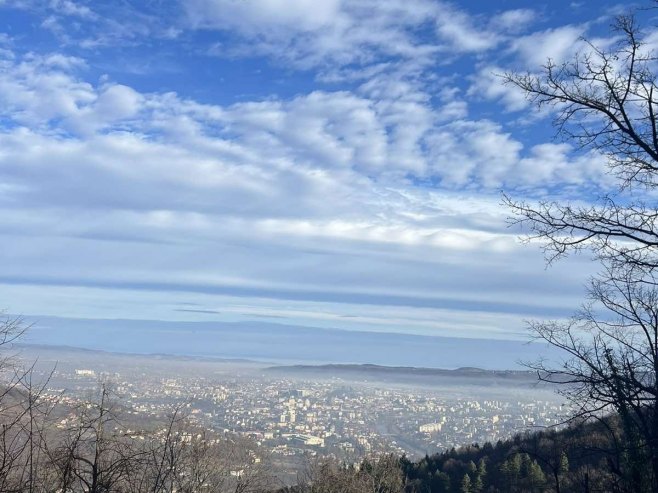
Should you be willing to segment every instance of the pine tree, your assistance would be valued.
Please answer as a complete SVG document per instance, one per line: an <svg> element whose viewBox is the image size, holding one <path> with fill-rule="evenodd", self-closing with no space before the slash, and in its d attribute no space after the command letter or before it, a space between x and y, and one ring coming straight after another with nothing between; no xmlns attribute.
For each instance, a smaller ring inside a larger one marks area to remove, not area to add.
<svg viewBox="0 0 658 493"><path fill-rule="evenodd" d="M485 485L486 469L486 462L484 458L481 458L478 463L477 469L477 473L474 484L472 489L474 493L481 493L484 489Z"/></svg>
<svg viewBox="0 0 658 493"><path fill-rule="evenodd" d="M545 474L542 469L539 465L535 459L528 464L527 475L528 483L531 491L541 491L546 482Z"/></svg>
<svg viewBox="0 0 658 493"><path fill-rule="evenodd" d="M460 493L472 493L470 476L467 474L465 474L462 480L460 489Z"/></svg>
<svg viewBox="0 0 658 493"><path fill-rule="evenodd" d="M560 459L559 472L560 474L564 474L568 473L569 469L569 462L567 454L563 451L561 454Z"/></svg>

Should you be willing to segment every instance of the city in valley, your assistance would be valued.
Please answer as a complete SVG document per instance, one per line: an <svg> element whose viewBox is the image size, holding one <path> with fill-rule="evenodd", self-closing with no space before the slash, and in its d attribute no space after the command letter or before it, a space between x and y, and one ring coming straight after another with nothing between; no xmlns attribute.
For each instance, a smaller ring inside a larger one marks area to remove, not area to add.
<svg viewBox="0 0 658 493"><path fill-rule="evenodd" d="M309 456L331 457L350 463L367 456L395 453L414 459L464 444L495 442L523 431L550 427L560 423L567 412L553 388L539 387L530 372L492 372L470 369L452 371L427 370L418 374L417 369L358 366L288 367L243 360L217 360L162 356L127 355L80 350L23 346L19 356L26 364L38 358L34 372L46 383L47 398L72 406L87 401L100 384L107 384L135 422L160 423L175 409L181 409L192 422L202 428L227 436L240 436L247 440L283 474L292 473ZM131 424L123 421L128 430Z"/></svg>

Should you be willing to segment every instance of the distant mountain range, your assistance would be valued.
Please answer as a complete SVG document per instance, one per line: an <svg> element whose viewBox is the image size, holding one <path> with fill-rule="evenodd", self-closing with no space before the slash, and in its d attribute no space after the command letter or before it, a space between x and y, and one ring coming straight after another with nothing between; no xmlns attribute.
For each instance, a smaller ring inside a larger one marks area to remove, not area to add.
<svg viewBox="0 0 658 493"><path fill-rule="evenodd" d="M240 358L226 358L206 356L194 356L160 353L134 353L102 350L98 349L90 349L79 347L64 345L36 344L26 343L14 343L13 347L23 353L34 353L34 355L45 353L52 357L59 355L65 355L68 357L101 357L105 356L112 357L116 357L137 358L153 360L169 360L182 362L187 361L203 362L214 363L236 363L257 364L262 367L266 362Z"/></svg>
<svg viewBox="0 0 658 493"><path fill-rule="evenodd" d="M181 322L146 320L81 319L40 316L25 320L33 324L23 342L35 344L55 345L134 354L163 354L181 356L233 359L244 359L286 364L351 364L370 363L375 365L438 368L476 367L490 370L521 369L520 361L552 356L546 345L513 340L497 340L413 335L409 334L355 331L297 326L263 322Z"/></svg>
<svg viewBox="0 0 658 493"><path fill-rule="evenodd" d="M519 378L526 379L530 377L536 378L536 374L531 371L517 370L489 370L473 367L462 367L455 369L445 369L416 367L386 366L370 364L327 364L323 365L278 365L267 368L268 371L297 372L306 372L310 371L319 372L344 373L401 374L405 374L421 376L459 376L478 377L490 375L502 378L517 379Z"/></svg>
<svg viewBox="0 0 658 493"><path fill-rule="evenodd" d="M305 365L273 366L265 369L270 372L301 376L312 376L328 378L337 377L352 379L406 383L438 383L442 382L454 384L459 383L475 385L540 385L536 372L523 370L489 370L473 367L463 367L455 369L445 369L414 367L386 366L367 364L327 364L325 365Z"/></svg>
<svg viewBox="0 0 658 493"><path fill-rule="evenodd" d="M274 365L270 363L245 359L163 354L143 354L107 351L56 345L32 344L15 344L14 347L23 359L55 363L71 363L93 365L99 363L121 366L127 363L141 362L183 364L191 367L193 364L218 365L252 369L278 375L296 378L330 379L339 378L352 382L383 382L409 384L426 386L449 385L482 385L502 387L535 386L539 384L536 373L524 370L490 370L473 367L463 367L455 369L446 369L405 366L387 366L370 364Z"/></svg>

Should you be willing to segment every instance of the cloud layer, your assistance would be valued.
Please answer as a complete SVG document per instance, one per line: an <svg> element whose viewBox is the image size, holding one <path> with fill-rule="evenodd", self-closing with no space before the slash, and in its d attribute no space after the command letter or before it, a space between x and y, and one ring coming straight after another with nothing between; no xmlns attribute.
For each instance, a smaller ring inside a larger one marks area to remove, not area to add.
<svg viewBox="0 0 658 493"><path fill-rule="evenodd" d="M362 0L351 2L187 0L159 14L125 3L111 15L97 4L67 2L3 2L0 7L16 23L29 16L38 34L9 32L0 37L0 229L2 236L0 288L6 307L16 312L68 316L241 321L271 317L301 325L478 337L519 337L524 319L536 316L564 317L577 306L583 280L593 267L583 258L545 272L540 252L519 244L516 230L508 229L499 201L501 188L529 200L551 196L581 199L607 185L602 158L550 139L546 121L530 120L525 100L491 75L500 68L538 64L546 57L567 57L576 38L594 28L586 21L562 26L536 6L508 11L478 11L430 1ZM255 73L265 72L268 85L249 89L255 94L213 94L206 81L225 70L235 78L242 69L246 86ZM134 75L123 59L175 59L181 68Z"/></svg>

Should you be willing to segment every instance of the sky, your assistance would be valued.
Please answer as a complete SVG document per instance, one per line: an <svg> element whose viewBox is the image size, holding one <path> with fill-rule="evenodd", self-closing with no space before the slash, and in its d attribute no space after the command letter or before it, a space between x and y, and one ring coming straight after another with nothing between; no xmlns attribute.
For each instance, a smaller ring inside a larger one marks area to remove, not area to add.
<svg viewBox="0 0 658 493"><path fill-rule="evenodd" d="M555 199L588 202L611 188L602 157L555 138L550 112L536 112L516 88L504 85L498 75L510 70L535 71L549 58L560 63L585 48L583 35L604 48L615 40L609 29L613 15L631 4L587 1L283 0L146 0L140 1L0 0L0 306L29 320L47 317L204 322L275 322L292 326L473 338L524 339L527 319L566 318L583 302L584 284L597 267L584 255L547 266L539 246L519 241L520 230L508 227L501 191L521 200Z"/></svg>

